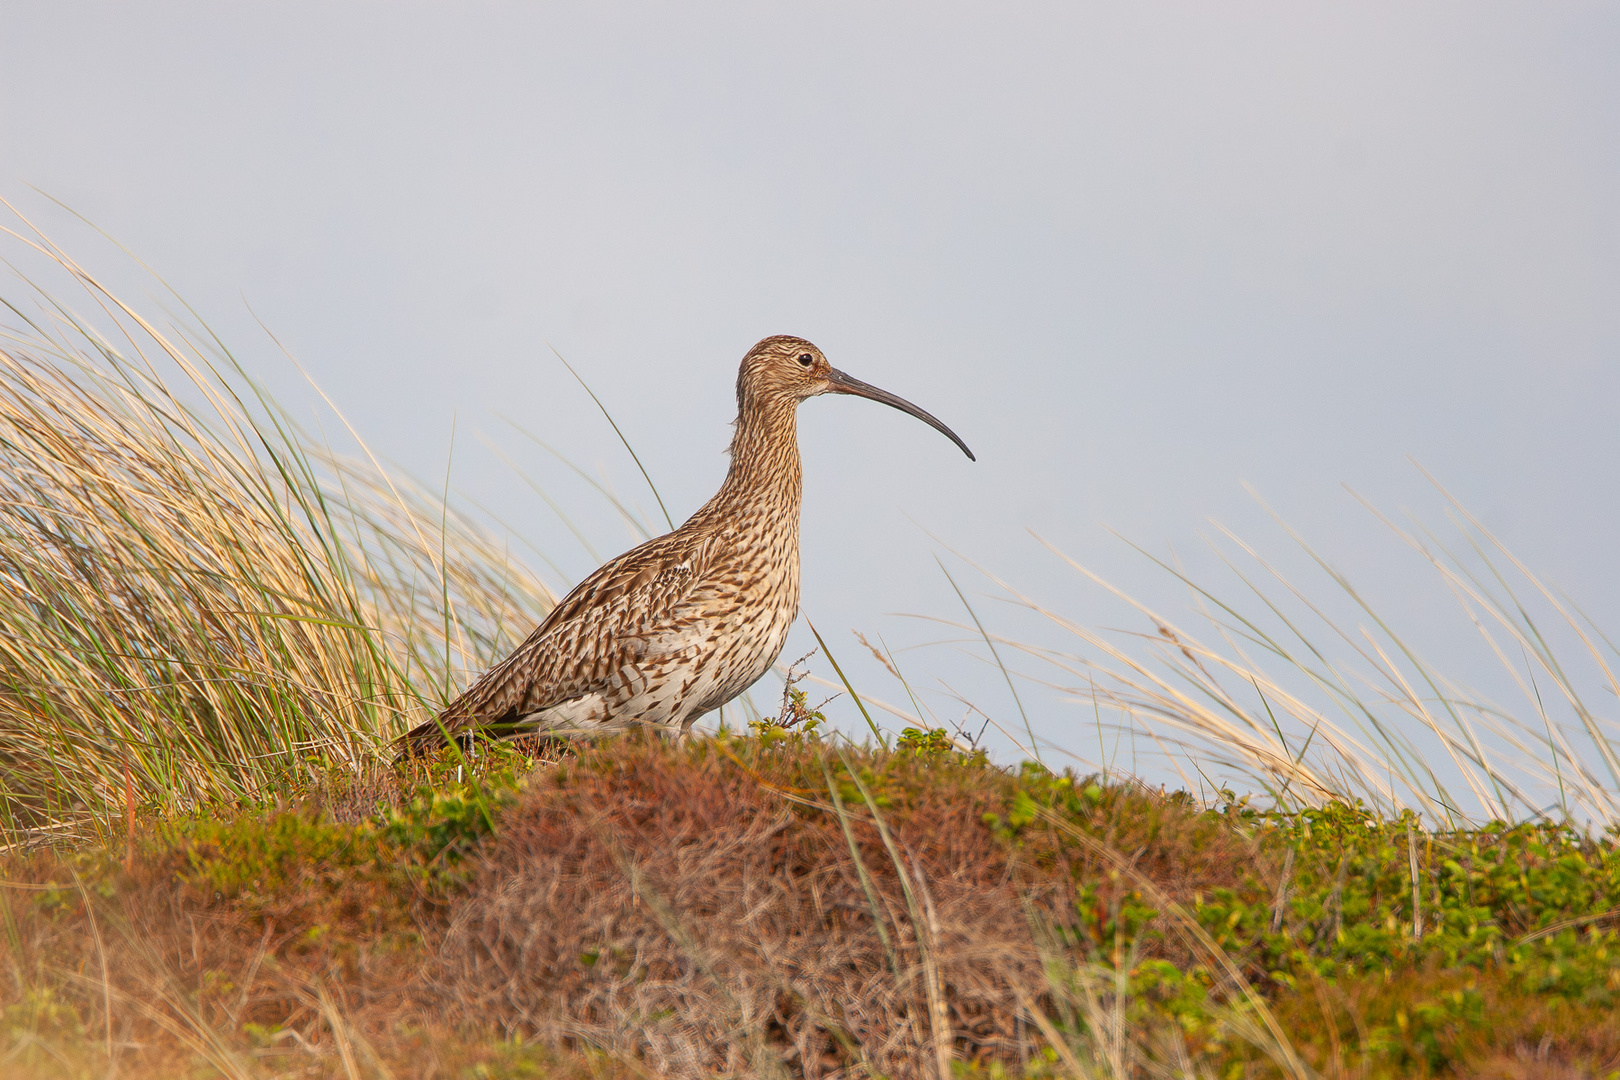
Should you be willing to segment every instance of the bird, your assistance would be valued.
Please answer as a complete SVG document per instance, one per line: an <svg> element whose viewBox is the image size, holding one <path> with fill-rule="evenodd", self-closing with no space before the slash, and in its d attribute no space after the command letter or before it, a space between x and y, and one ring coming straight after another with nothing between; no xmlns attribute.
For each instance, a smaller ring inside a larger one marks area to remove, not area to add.
<svg viewBox="0 0 1620 1080"><path fill-rule="evenodd" d="M802 481L796 409L809 398L829 393L865 397L907 413L945 434L973 461L974 454L954 431L917 405L832 367L819 348L799 336L767 336L746 352L735 383L738 407L727 474L720 490L680 526L609 561L578 583L510 654L482 674L434 718L412 728L399 740L400 758L423 755L452 742L537 736L561 740L633 730L638 724L679 738L701 717L743 693L775 664L799 610Z"/></svg>

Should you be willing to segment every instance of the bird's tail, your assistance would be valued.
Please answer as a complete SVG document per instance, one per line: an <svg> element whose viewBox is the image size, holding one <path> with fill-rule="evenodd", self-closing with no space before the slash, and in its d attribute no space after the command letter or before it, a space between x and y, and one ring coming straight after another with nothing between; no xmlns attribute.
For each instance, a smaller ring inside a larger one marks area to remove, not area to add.
<svg viewBox="0 0 1620 1080"><path fill-rule="evenodd" d="M446 714L442 714L411 729L395 741L396 754L392 765L397 768L427 757L448 746L456 746L469 754L477 744L500 742L535 758L553 759L573 746L575 740L569 736L596 733L537 730L531 725L513 722L469 725Z"/></svg>
<svg viewBox="0 0 1620 1080"><path fill-rule="evenodd" d="M414 759L425 758L438 750L454 743L466 746L474 734L455 722L446 712L414 727L395 740L394 745L396 752L393 764L398 767Z"/></svg>

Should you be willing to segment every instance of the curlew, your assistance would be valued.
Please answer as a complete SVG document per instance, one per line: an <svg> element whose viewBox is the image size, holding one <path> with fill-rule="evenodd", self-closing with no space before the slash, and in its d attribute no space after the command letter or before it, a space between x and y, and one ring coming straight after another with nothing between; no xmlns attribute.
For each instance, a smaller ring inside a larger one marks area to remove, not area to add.
<svg viewBox="0 0 1620 1080"><path fill-rule="evenodd" d="M773 666L798 612L800 585L799 536L801 469L796 427L797 407L810 397L832 392L869 398L908 413L941 431L971 459L975 456L955 433L924 409L831 367L819 349L801 338L775 335L756 344L742 360L737 381L738 415L730 448L731 466L719 491L681 526L606 563L576 586L511 654L483 674L436 718L412 729L400 741L407 756L480 733L494 737L534 734L563 737L620 731L637 724L684 734L698 718L737 697Z"/></svg>

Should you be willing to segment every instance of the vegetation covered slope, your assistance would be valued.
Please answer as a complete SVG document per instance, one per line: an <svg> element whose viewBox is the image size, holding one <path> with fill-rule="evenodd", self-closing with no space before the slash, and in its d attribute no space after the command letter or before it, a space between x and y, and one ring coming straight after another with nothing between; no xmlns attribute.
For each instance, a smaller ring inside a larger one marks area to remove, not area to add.
<svg viewBox="0 0 1620 1080"><path fill-rule="evenodd" d="M7 1075L444 1076L604 1075L1007 1076L1605 1076L1620 1068L1620 857L1611 843L1539 825L1438 834L1342 805L1290 814L1194 806L1188 797L1029 769L1010 772L916 736L892 751L860 751L769 730L764 738L609 742L536 766L505 750L484 758L479 779L458 784L448 763L403 780L312 789L296 800L143 826L123 844L11 858L3 869L7 967L0 982L0 1057Z"/></svg>
<svg viewBox="0 0 1620 1080"><path fill-rule="evenodd" d="M0 987L0 1076L884 1075L1618 1077L1615 840L1555 822L1620 823L1620 753L1609 712L1620 682L1614 641L1464 515L1467 551L1458 559L1420 530L1399 533L1450 589L1517 707L1445 678L1312 551L1348 616L1265 565L1239 580L1245 604L1224 601L1178 571L1203 637L1135 601L1137 628L1100 632L1007 591L1073 639L1065 649L998 638L968 609L992 661L1041 665L1006 681L1053 685L1103 728L1145 733L1202 797L1223 783L1265 793L1270 811L1030 767L998 769L933 729L865 749L772 726L680 745L610 742L535 765L507 749L390 774L391 741L514 643L548 609L552 595L477 518L298 428L194 315L154 321L118 299L47 239L24 228L5 237L13 262L66 282L66 295L23 279L0 326L0 913L8 941Z"/></svg>

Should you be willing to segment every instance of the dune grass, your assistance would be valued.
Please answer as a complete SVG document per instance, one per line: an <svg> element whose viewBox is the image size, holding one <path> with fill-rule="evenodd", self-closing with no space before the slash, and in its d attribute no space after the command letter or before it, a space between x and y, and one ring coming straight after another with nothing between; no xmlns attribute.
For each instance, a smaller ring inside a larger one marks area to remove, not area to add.
<svg viewBox="0 0 1620 1080"><path fill-rule="evenodd" d="M1496 700L1442 672L1297 534L1291 536L1328 580L1345 614L1330 613L1321 592L1296 585L1230 533L1227 555L1247 598L1226 599L1167 565L1186 588L1200 628L1196 631L1137 604L1157 633L1126 648L1051 612L1051 617L1102 654L1103 663L1048 652L1042 655L1070 679L1067 692L1087 704L1097 704L1249 779L1255 787L1296 806L1360 800L1388 816L1410 808L1441 827L1531 818L1605 829L1620 825L1620 729L1615 703L1620 690L1620 651L1572 602L1539 579L1460 505L1450 502L1463 554L1427 533L1385 522L1436 574L1456 603L1457 627L1475 641L1515 700Z"/></svg>
<svg viewBox="0 0 1620 1080"><path fill-rule="evenodd" d="M387 740L451 692L455 680L527 631L553 600L544 585L513 561L495 538L427 492L386 474L370 459L341 458L282 413L201 324L158 326L119 300L44 237L11 233L46 270L65 274L78 290L79 311L24 279L4 297L12 318L0 346L0 827L15 843L59 833L101 836L143 809L168 813L247 799L375 760Z"/></svg>
<svg viewBox="0 0 1620 1080"><path fill-rule="evenodd" d="M983 641L1003 674L1055 692L1084 711L1069 744L1052 747L1060 757L1077 755L1085 728L1134 736L1151 747L1154 767L1209 800L1234 785L1296 809L1339 803L1362 804L1386 818L1410 810L1441 829L1531 819L1605 831L1620 825L1620 647L1568 597L1543 581L1436 482L1456 537L1449 543L1418 523L1403 527L1364 502L1394 539L1431 570L1455 606L1457 628L1478 646L1474 670L1492 676L1509 697L1499 700L1448 675L1298 533L1278 522L1322 581L1311 586L1292 579L1256 547L1220 527L1211 545L1230 572L1231 586L1222 590L1140 550L1182 588L1187 608L1173 618L1123 591L1045 540L1048 551L1134 612L1141 629L1102 630L1065 615L980 567L1001 598L1038 615L1068 641L1067 645L991 633L976 614L969 624L935 619L965 633L964 646ZM1093 736L1092 763L1108 770L1107 752ZM1022 659L1022 668L1010 673L1002 652ZM1019 722L1002 728L1020 742Z"/></svg>

